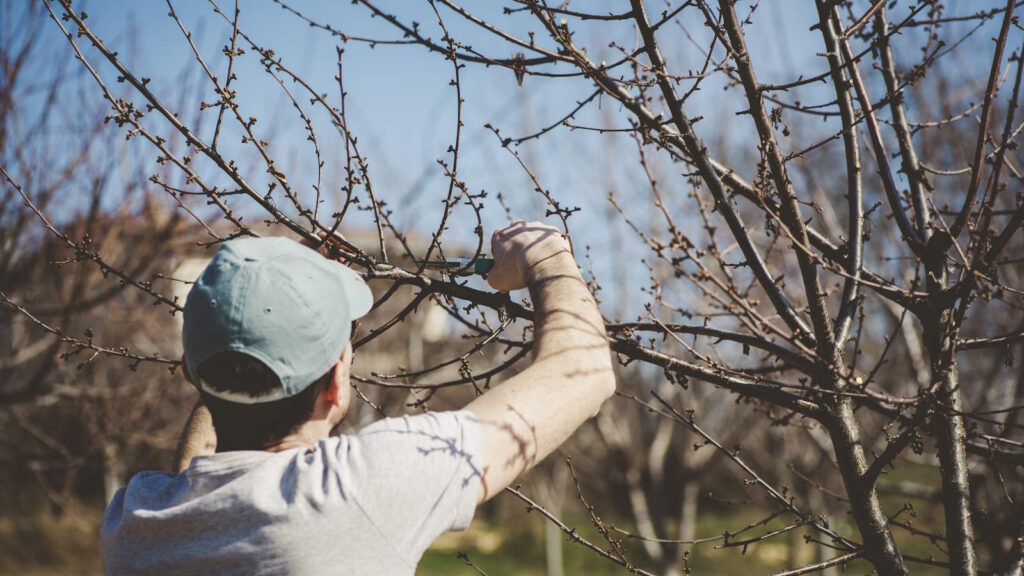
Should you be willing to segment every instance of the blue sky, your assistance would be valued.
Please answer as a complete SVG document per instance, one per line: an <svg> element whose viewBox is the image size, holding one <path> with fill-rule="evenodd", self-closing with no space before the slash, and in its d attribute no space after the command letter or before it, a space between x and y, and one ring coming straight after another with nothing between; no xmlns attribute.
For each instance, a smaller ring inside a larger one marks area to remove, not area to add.
<svg viewBox="0 0 1024 576"><path fill-rule="evenodd" d="M393 209L395 222L404 230L432 231L438 224L441 204L449 185L436 160L452 161L447 147L454 141L456 112L451 63L418 47L346 42L343 60L349 124L367 157L377 193ZM638 263L645 251L611 209L606 197L613 192L631 216L645 223L652 215L650 188L638 167L636 147L629 136L559 128L516 149L543 185L565 204L584 208L569 221L577 246L593 245L598 273L604 278L629 272L623 281L636 287L648 281ZM511 71L469 63L462 70L463 124L458 173L472 192L488 191L483 223L487 231L508 221L494 195L502 192L517 217L544 219L544 200L512 157L483 124L490 122L506 136L523 136L555 121L594 90L586 79L527 77L520 87ZM199 101L214 102L215 95L163 0L106 0L75 3L90 14L87 23L140 76L152 78L150 86L182 119L200 118L198 133L210 142L217 111L198 112ZM238 99L244 117L257 116L257 130L305 201L312 201L316 167L301 121L279 87L250 52L236 61ZM759 5L747 30L749 48L762 82L784 82L825 70L818 33L809 29L816 17L809 1L776 0ZM273 48L284 64L310 82L336 106L339 102L336 49L341 39L309 25L271 0L242 1L240 25L260 45ZM716 77L688 101L687 114L704 117L696 129L716 155L750 159L752 151L749 117L735 115L746 105ZM227 61L221 51L232 30L203 0L177 1L173 5L210 68L223 80ZM289 5L348 34L383 39L400 38L392 26L352 3L297 1ZM708 35L696 10L686 10L679 26L668 26L660 32L663 49L678 74L704 63L698 47L707 44ZM311 115L324 158L324 210L336 207L344 154L327 116L312 109L295 85L287 84ZM585 22L570 18L569 25L593 58L612 60L618 56L611 41L630 50L638 40L629 25ZM124 178L157 172L153 148L138 138L122 149L123 132L110 125L106 162L116 164ZM443 7L438 8L446 25L459 42L497 57L509 57L517 51ZM502 15L506 2L465 2L466 8L525 39L532 30L539 45L552 44L527 13ZM680 167L650 151L651 164L684 224L696 222ZM241 164L257 187L267 185L265 166L240 139L237 123L226 117L221 151ZM416 21L435 40L441 36L436 17L426 1L397 0L378 4L408 22ZM598 100L576 119L580 125L614 128L627 127L627 114L607 99ZM46 22L41 72L65 63L73 53L52 22ZM91 114L98 109L79 94L98 96L86 77L82 86L68 87L67 110L70 116ZM116 81L116 72L92 49L87 56L114 90L141 105L143 99ZM459 208L450 235L468 241L472 212ZM574 3L574 7L595 12L623 12L627 1ZM835 120L802 122L804 134L834 132ZM830 85L807 86L798 97L827 101ZM146 121L156 132L171 137L166 124L151 114ZM115 206L123 201L113 180L108 200ZM355 214L351 226L369 226L368 214ZM967 69L977 64L968 50L958 61ZM739 172L752 177L753 162L739 163ZM214 183L224 182L211 170L199 170ZM914 57L913 39L905 39L906 53ZM234 3L217 0L230 17ZM212 217L216 213L199 204L195 209ZM654 18L662 5L648 2ZM737 10L745 14L750 4L739 4ZM636 302L622 307L636 313ZM882 79L868 76L878 89ZM563 65L550 71L569 72Z"/></svg>

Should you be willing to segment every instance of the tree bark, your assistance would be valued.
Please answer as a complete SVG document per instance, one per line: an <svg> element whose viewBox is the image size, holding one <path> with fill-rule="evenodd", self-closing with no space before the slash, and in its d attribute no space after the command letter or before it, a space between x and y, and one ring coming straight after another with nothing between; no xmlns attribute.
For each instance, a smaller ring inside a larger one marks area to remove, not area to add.
<svg viewBox="0 0 1024 576"><path fill-rule="evenodd" d="M830 434L841 475L850 500L851 510L863 540L865 558L873 564L881 575L905 575L909 574L889 528L887 516L882 509L874 483L865 481L862 477L868 468L860 438L859 429L849 402L845 397L840 397L835 408L835 419L831 424Z"/></svg>
<svg viewBox="0 0 1024 576"><path fill-rule="evenodd" d="M936 241L924 260L929 298L920 315L930 360L931 386L937 406L931 421L931 432L936 439L942 484L947 543L951 576L974 576L977 572L973 527L970 510L970 491L966 453L966 433L964 428L955 345L959 335L959 325L962 320L963 302L956 309L956 301L951 301L947 293L949 285L945 254L948 247ZM969 290L961 290L958 285L959 299L969 298ZM952 239L946 234L946 242Z"/></svg>
<svg viewBox="0 0 1024 576"><path fill-rule="evenodd" d="M936 343L932 363L937 398L940 406L934 417L933 432L936 438L942 483L944 508L951 575L973 575L977 573L976 556L974 546L974 534L970 508L971 496L966 455L966 435L962 414L962 405L956 360L952 345L957 335L951 330Z"/></svg>

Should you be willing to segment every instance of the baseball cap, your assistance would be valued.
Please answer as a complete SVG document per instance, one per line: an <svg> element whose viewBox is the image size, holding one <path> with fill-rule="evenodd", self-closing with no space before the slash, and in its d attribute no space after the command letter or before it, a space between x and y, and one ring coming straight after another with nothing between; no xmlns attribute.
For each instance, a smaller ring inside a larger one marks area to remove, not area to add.
<svg viewBox="0 0 1024 576"><path fill-rule="evenodd" d="M195 385L204 392L227 401L246 404L269 402L296 395L325 373L340 359L350 335L352 321L366 314L372 306L373 298L368 286L356 272L290 239L281 237L235 239L222 244L191 289L184 307L182 336L185 366ZM233 390L219 390L198 378L198 367L211 356L227 350L251 355L272 370L280 380L280 388L259 395Z"/></svg>

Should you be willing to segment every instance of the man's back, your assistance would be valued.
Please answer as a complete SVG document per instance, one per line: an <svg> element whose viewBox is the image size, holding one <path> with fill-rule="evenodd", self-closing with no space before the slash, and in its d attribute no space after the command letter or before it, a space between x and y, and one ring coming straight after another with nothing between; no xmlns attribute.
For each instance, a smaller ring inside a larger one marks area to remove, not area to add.
<svg viewBox="0 0 1024 576"><path fill-rule="evenodd" d="M480 493L481 431L473 416L466 412L444 412L380 421L355 435L323 439L313 448L280 452L238 451L197 458L181 475L152 472L139 473L112 501L105 516L101 536L107 571L111 574L133 573L346 574L412 574L422 553L442 532L466 529L471 519Z"/></svg>
<svg viewBox="0 0 1024 576"><path fill-rule="evenodd" d="M108 573L283 573L412 574L424 550L440 533L468 526L476 504L492 497L559 446L614 393L615 381L604 322L573 258L568 241L552 226L518 221L492 235L493 267L487 275L491 286L504 292L528 287L534 308L532 363L499 385L487 388L460 412L431 414L377 423L353 438L328 439L330 431L344 419L350 406L354 321L372 309L373 295L357 273L285 238L246 238L225 242L192 287L183 311L184 375L200 390L200 398L180 443L179 476L148 474L137 477L110 503L101 536ZM202 459L214 446L225 453Z"/></svg>

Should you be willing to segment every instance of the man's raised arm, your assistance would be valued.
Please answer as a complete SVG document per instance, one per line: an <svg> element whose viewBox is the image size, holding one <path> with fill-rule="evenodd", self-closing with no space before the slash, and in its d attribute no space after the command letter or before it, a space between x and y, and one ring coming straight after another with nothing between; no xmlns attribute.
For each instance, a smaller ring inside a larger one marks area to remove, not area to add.
<svg viewBox="0 0 1024 576"><path fill-rule="evenodd" d="M491 244L496 266L488 274L488 282L502 292L528 287L535 311L533 362L527 369L472 401L466 408L477 417L483 432L483 463L481 503L509 485L520 475L558 447L614 393L615 383L609 348L602 318L570 252L568 244L557 229L543 224L518 222L494 233Z"/></svg>

